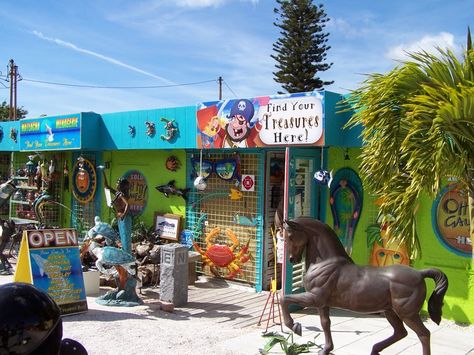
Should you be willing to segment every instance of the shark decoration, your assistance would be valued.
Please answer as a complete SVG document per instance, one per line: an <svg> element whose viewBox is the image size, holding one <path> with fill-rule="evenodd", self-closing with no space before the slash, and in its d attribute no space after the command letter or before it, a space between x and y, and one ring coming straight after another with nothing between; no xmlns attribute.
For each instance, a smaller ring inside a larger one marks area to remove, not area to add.
<svg viewBox="0 0 474 355"><path fill-rule="evenodd" d="M171 195L175 195L180 196L185 200L187 200L187 194L189 190L189 188L182 189L176 188L175 184L175 180L170 180L167 184L163 185L159 185L155 187L158 191L162 193L167 197Z"/></svg>

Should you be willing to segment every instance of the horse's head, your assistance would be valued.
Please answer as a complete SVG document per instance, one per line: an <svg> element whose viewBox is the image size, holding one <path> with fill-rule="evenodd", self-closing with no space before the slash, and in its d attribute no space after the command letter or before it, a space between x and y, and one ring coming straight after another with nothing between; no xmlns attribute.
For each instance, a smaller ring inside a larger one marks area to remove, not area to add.
<svg viewBox="0 0 474 355"><path fill-rule="evenodd" d="M285 237L289 258L290 262L293 264L301 262L304 250L307 243L307 238L306 233L302 225L292 220L285 220L284 223Z"/></svg>

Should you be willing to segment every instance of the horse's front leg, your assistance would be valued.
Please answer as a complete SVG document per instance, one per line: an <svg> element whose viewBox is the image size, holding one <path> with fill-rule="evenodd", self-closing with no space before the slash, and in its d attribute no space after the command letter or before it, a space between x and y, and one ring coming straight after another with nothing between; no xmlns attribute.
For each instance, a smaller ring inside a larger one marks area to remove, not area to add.
<svg viewBox="0 0 474 355"><path fill-rule="evenodd" d="M332 351L334 347L330 328L331 323L329 315L329 307L322 307L318 308L320 315L321 326L322 326L324 332L325 338L325 343L324 348L318 353L322 355L326 355L328 354Z"/></svg>
<svg viewBox="0 0 474 355"><path fill-rule="evenodd" d="M297 334L301 336L302 332L301 324L297 322L295 323L290 313L289 308L289 304L295 304L301 307L305 307L314 306L315 298L314 300L314 295L308 292L304 292L304 293L285 295L282 299L281 303L284 322L287 327Z"/></svg>

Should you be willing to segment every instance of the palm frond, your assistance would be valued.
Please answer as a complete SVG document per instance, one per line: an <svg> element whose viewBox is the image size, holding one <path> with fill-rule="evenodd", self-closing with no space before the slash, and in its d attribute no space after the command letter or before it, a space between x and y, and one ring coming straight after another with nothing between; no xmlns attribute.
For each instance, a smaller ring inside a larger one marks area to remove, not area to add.
<svg viewBox="0 0 474 355"><path fill-rule="evenodd" d="M363 126L362 137L363 143L360 170L364 182L373 193L382 200L380 208L384 215L393 215L394 219L389 225L391 237L407 244L414 257L419 251L419 243L415 225L417 205L422 192L426 191L433 196L440 191L442 181L448 176L456 176L469 186L472 194L474 193L472 178L474 166L474 52L471 46L459 60L451 51L438 49L437 55L422 51L410 54L410 59L386 74L372 74L364 81L359 89L353 91L345 102L355 112L345 127Z"/></svg>

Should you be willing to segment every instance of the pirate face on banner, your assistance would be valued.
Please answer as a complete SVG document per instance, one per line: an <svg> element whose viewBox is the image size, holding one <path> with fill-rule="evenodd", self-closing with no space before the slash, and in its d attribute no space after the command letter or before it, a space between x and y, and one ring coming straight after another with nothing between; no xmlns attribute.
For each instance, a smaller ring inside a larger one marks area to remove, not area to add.
<svg viewBox="0 0 474 355"><path fill-rule="evenodd" d="M239 99L241 100L236 100L230 111L229 118L229 122L226 124L225 128L227 139L233 142L239 143L243 141L250 135L251 127L250 122L253 117L254 113L254 107L250 100L244 99Z"/></svg>

